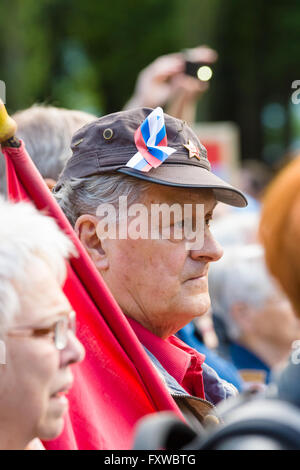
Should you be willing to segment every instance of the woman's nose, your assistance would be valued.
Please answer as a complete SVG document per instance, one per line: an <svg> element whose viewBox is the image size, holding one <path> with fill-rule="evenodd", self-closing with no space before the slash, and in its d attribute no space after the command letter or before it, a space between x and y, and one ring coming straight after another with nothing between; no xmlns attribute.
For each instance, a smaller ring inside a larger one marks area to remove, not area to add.
<svg viewBox="0 0 300 470"><path fill-rule="evenodd" d="M79 340L72 331L68 331L68 339L66 347L61 351L60 359L60 363L61 367L65 367L72 364L80 362L84 359L85 355L85 348Z"/></svg>

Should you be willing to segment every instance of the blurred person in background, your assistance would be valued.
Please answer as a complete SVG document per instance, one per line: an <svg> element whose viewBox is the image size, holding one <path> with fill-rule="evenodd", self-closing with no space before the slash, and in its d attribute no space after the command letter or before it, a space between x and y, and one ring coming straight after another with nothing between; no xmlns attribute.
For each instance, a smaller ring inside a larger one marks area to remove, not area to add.
<svg viewBox="0 0 300 470"><path fill-rule="evenodd" d="M264 193L269 184L274 176L274 170L269 166L265 163L259 160L247 159L242 164L240 171L240 182L241 186L245 192L253 198L260 204L263 198Z"/></svg>
<svg viewBox="0 0 300 470"><path fill-rule="evenodd" d="M216 371L221 378L232 384L240 391L243 389L243 380L238 370L231 361L226 358L221 356L218 351L218 340L212 319L211 310L203 316L196 320L189 323L184 327L178 331L177 336L178 337L187 344L205 356L205 360L206 364Z"/></svg>
<svg viewBox="0 0 300 470"><path fill-rule="evenodd" d="M81 127L97 118L96 116L82 111L72 110L36 104L29 108L15 113L12 117L16 122L18 127L17 132L17 136L24 141L27 151L46 182L50 190L54 186L56 181L66 162L71 155L70 143L72 135ZM0 160L0 193L5 194L6 183L5 180L5 165L3 157Z"/></svg>
<svg viewBox="0 0 300 470"><path fill-rule="evenodd" d="M195 122L197 102L201 97L209 88L209 82L201 80L186 73L186 61L187 59L195 63L202 62L206 64L214 64L218 56L214 50L206 46L200 46L195 48L184 51L171 54L167 54L159 57L141 71L137 78L133 95L124 107L125 110L140 107L147 107L154 108L158 106L163 107L165 112L175 117L186 121L190 124Z"/></svg>
<svg viewBox="0 0 300 470"><path fill-rule="evenodd" d="M211 229L215 236L225 248L237 245L252 244L257 243L258 240L259 212L235 211L215 216L211 223Z"/></svg>
<svg viewBox="0 0 300 470"><path fill-rule="evenodd" d="M0 337L5 353L0 365L0 449L18 449L42 447L37 438L45 440L53 439L61 433L64 423L64 414L68 406L66 394L72 385L73 377L70 366L82 360L84 355L84 348L74 335L75 319L71 306L61 289L66 276L66 258L75 254L73 246L69 240L58 228L52 219L40 213L28 203L11 204L0 199L1 222L0 231Z"/></svg>
<svg viewBox="0 0 300 470"><path fill-rule="evenodd" d="M293 306L295 315L300 319L300 192L300 155L290 163L280 172L267 190L264 198L259 229L259 235L265 250L266 263L271 273L277 280ZM278 396L300 407L300 338L299 329L295 334L296 340L292 345L290 359L288 366L280 375L278 382ZM286 327L282 325L282 332Z"/></svg>
<svg viewBox="0 0 300 470"><path fill-rule="evenodd" d="M298 157L284 168L276 177L266 192L264 200L259 229L259 235L264 245L267 265L272 275L276 277L293 304L296 314L300 313L299 265L300 255L300 226L299 222L300 198L300 157Z"/></svg>
<svg viewBox="0 0 300 470"><path fill-rule="evenodd" d="M222 259L211 268L209 275L209 283L213 314L217 319L223 323L223 331L227 342L224 346L225 337L219 337L219 344L227 349L227 356L237 368L245 382L266 384L270 382L271 372L279 369L287 361L292 342L300 336L300 321L296 318L291 304L277 283L270 275L265 265L263 248L258 244L245 245L228 247Z"/></svg>

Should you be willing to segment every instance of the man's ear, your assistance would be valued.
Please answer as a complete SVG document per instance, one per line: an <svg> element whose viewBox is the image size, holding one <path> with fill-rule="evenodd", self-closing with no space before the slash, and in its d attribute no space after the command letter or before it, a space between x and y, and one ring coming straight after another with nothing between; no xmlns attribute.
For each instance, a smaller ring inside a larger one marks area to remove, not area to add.
<svg viewBox="0 0 300 470"><path fill-rule="evenodd" d="M109 266L107 253L105 249L105 240L100 239L97 234L97 225L99 221L95 216L88 214L82 214L77 220L74 227L75 231L85 248L92 260L96 267L100 272L107 270Z"/></svg>

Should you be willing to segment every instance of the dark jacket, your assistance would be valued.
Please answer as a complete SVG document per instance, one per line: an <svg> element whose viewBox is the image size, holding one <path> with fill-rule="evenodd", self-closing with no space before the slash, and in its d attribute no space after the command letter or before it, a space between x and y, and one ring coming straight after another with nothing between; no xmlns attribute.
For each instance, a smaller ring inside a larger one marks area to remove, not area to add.
<svg viewBox="0 0 300 470"><path fill-rule="evenodd" d="M168 373L154 355L146 348L144 348L154 366L155 367L171 395L180 409L184 416L195 431L199 431L207 419L214 415L214 406L218 404L220 401L239 394L238 393L237 389L231 384L220 378L216 372L210 367L204 363L202 364L203 376L203 380L206 400L191 395Z"/></svg>

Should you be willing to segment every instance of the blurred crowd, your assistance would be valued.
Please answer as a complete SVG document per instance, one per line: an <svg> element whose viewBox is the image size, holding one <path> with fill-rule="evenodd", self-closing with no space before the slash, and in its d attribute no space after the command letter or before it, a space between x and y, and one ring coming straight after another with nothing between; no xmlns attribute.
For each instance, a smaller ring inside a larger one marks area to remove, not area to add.
<svg viewBox="0 0 300 470"><path fill-rule="evenodd" d="M299 225L300 158L296 158L276 175L260 161L241 161L238 170L238 188L245 193L250 204L244 209L229 206L216 211L210 226L211 232L225 251L217 262L211 263L208 276L211 305L207 312L191 321L176 332L176 338L205 356L205 364L215 371L225 384L231 384L241 393L248 390L263 392L287 365L293 343L300 338L299 302L300 280L299 255L300 234ZM68 239L46 215L40 213L29 204L7 202L5 168L3 158L0 167L1 215L0 238L0 340L6 338L6 365L0 365L0 448L43 448L41 442L33 439L49 440L59 435L63 428L64 393L72 386L71 366L82 361L84 357L83 347L76 338L72 320L72 308L61 290L66 276L64 261L75 254L74 248ZM213 67L218 54L208 47L202 46L193 50L159 57L139 74L133 95L125 106L124 111L142 107L153 108L160 106L169 115L187 122L192 128L196 123L196 109L201 103L201 96L209 91L209 82L186 73L186 61ZM70 146L72 136L81 128L94 122L98 117L81 111L34 104L31 108L16 112L13 117L18 127L16 136L24 141L28 152L51 191L72 154ZM55 350L41 340L43 333L54 338ZM18 337L36 337L35 343L22 343ZM79 188L81 183L75 181L72 190ZM29 363L33 364L29 375L26 367ZM100 255L95 264L104 262ZM27 402L26 413L20 411ZM81 197L78 191L77 204ZM51 397L51 405L46 401Z"/></svg>

